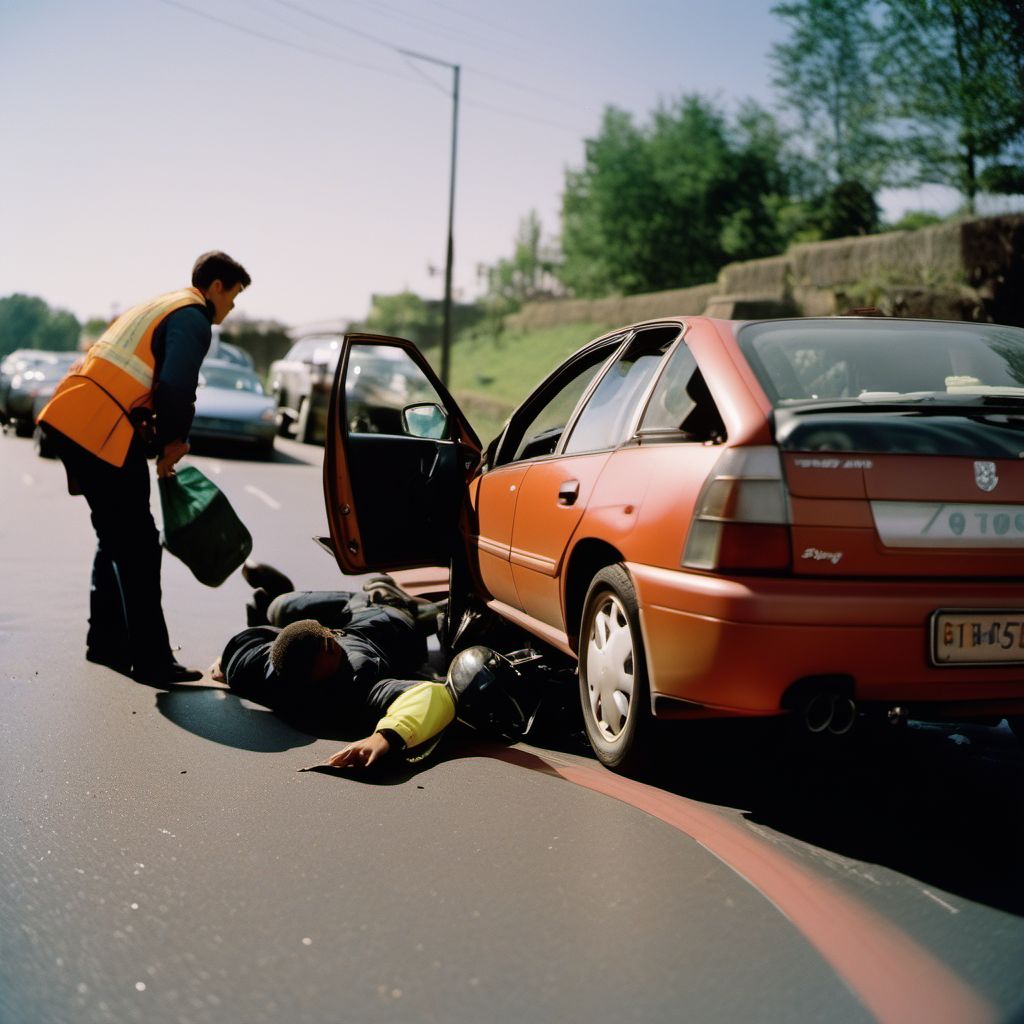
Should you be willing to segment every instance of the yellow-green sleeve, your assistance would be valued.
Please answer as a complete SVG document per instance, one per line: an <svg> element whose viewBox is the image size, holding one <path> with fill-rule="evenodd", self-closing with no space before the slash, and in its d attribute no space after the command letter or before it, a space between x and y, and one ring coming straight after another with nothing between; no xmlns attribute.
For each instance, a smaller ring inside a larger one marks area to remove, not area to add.
<svg viewBox="0 0 1024 1024"><path fill-rule="evenodd" d="M376 731L391 730L401 737L407 748L415 747L439 734L455 718L455 704L444 684L425 682L406 690L389 705L385 714L376 724Z"/></svg>

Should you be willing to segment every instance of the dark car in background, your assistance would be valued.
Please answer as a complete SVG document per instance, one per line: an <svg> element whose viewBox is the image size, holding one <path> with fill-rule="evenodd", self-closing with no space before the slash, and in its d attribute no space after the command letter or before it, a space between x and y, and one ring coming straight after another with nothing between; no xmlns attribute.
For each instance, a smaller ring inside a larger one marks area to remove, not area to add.
<svg viewBox="0 0 1024 1024"><path fill-rule="evenodd" d="M333 334L319 334L298 339L284 357L271 363L269 371L270 389L274 396L277 408L278 431L281 436L293 435L304 443L322 443L325 436L327 407L343 335Z"/></svg>
<svg viewBox="0 0 1024 1024"><path fill-rule="evenodd" d="M25 349L15 349L0 361L0 424L5 424L7 420L6 401L12 378L28 365L28 360L39 354L37 350Z"/></svg>
<svg viewBox="0 0 1024 1024"><path fill-rule="evenodd" d="M245 445L255 454L265 458L272 457L277 421L275 400L265 392L262 382L253 370L236 362L222 359L207 359L201 366L196 399L196 410L190 434L191 441L226 442Z"/></svg>
<svg viewBox="0 0 1024 1024"><path fill-rule="evenodd" d="M0 363L0 422L14 424L9 405L12 393L15 392L15 408L20 412L24 404L23 397L17 397L26 387L33 388L37 379L35 372L38 367L51 363L54 356L75 356L77 353L59 353L46 350L30 349L17 349L6 356ZM26 384L26 372L31 374Z"/></svg>
<svg viewBox="0 0 1024 1024"><path fill-rule="evenodd" d="M13 367L14 371L7 379L3 398L4 416L18 437L27 437L33 434L35 414L52 394L57 385L75 361L81 358L81 353L75 352L34 351L18 358ZM37 402L42 397L43 403Z"/></svg>

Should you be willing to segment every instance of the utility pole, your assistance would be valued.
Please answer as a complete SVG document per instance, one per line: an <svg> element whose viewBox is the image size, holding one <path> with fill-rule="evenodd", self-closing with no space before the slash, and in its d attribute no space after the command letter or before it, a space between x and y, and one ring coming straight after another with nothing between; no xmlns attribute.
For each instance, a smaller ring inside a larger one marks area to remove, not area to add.
<svg viewBox="0 0 1024 1024"><path fill-rule="evenodd" d="M450 169L447 244L441 349L440 377L445 386L449 385L452 321L453 228L456 169L460 65L455 64L413 51L401 49L397 51L406 56L449 68L453 71L451 152Z"/></svg>

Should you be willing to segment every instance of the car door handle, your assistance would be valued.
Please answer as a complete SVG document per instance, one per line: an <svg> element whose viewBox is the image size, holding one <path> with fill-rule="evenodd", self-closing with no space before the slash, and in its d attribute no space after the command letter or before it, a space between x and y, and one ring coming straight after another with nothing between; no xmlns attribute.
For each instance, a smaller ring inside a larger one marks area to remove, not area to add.
<svg viewBox="0 0 1024 1024"><path fill-rule="evenodd" d="M571 506L576 502L579 494L579 480L569 480L562 483L559 489L558 496L558 502L560 505Z"/></svg>

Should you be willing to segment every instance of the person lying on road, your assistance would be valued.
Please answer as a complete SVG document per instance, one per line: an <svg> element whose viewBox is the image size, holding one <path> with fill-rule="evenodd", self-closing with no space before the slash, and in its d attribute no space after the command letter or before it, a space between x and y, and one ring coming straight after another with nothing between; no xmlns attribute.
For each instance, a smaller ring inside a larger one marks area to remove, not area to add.
<svg viewBox="0 0 1024 1024"><path fill-rule="evenodd" d="M363 593L340 591L277 592L292 582L269 567L247 566L243 573L250 583L260 583L248 608L249 627L231 638L210 674L240 695L276 710L293 710L374 727L366 736L347 745L324 763L333 767L370 766L389 753L401 753L409 760L420 760L434 749L443 731L455 718L455 699L445 686L421 674L426 657L425 634L436 628L437 606L418 603L388 578L372 579Z"/></svg>

